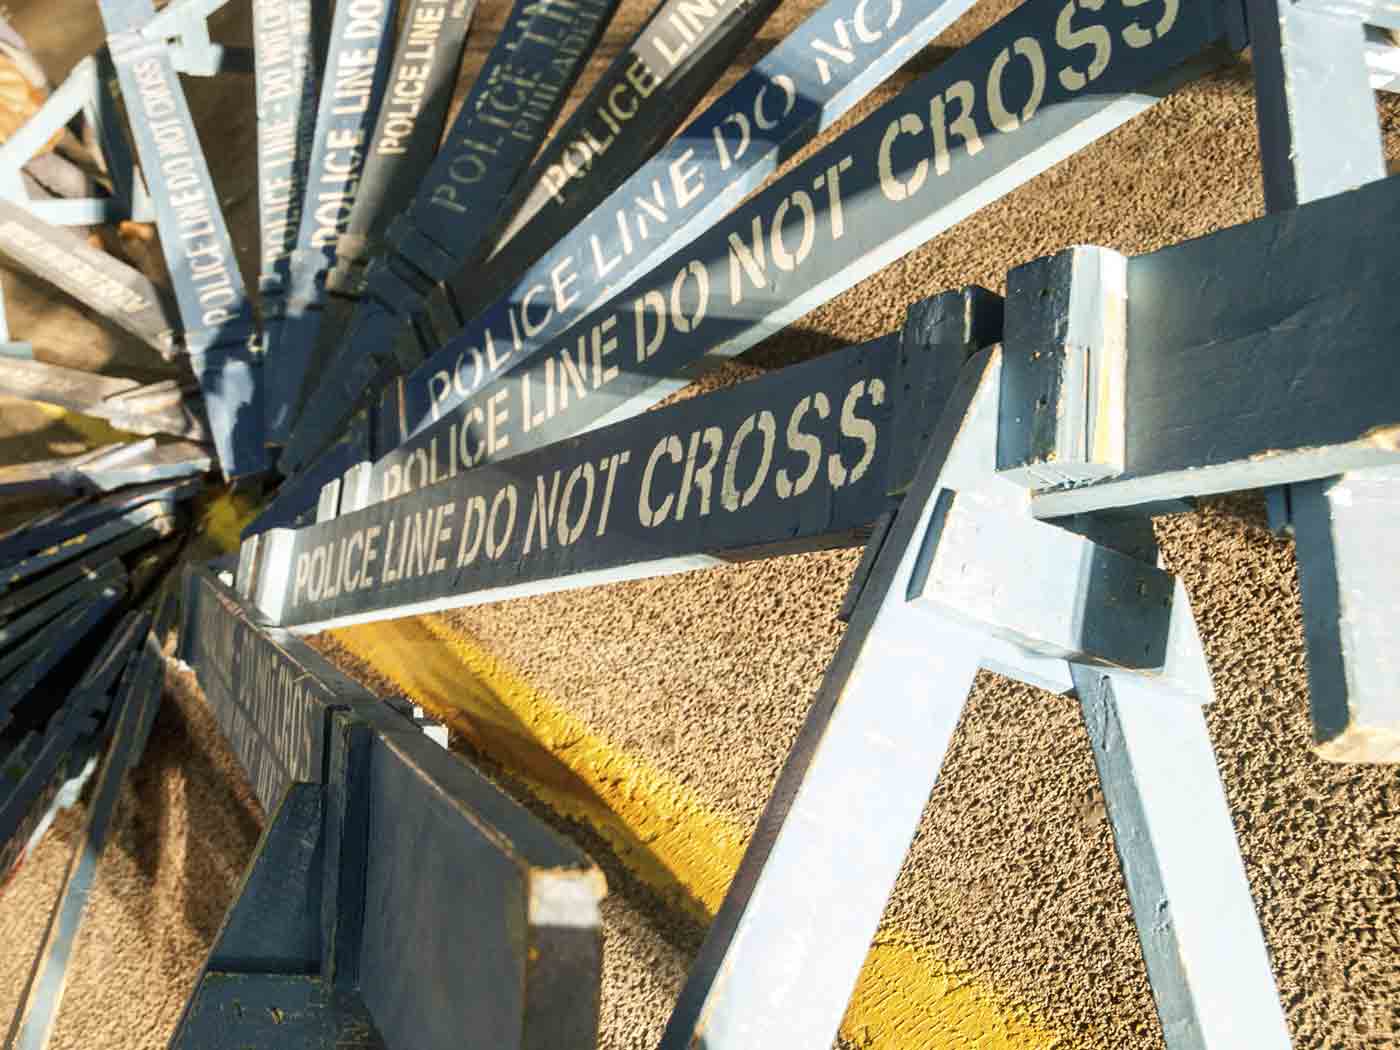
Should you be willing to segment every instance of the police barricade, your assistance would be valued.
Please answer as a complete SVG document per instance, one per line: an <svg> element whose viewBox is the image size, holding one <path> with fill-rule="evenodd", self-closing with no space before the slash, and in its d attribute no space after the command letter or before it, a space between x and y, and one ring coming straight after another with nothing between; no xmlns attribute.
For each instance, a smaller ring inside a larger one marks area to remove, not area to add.
<svg viewBox="0 0 1400 1050"><path fill-rule="evenodd" d="M166 434L208 444L210 436L202 402L175 379L143 384L133 380L95 374L31 360L0 357L0 395L58 405L92 417L104 419L115 428L134 434Z"/></svg>
<svg viewBox="0 0 1400 1050"><path fill-rule="evenodd" d="M1288 1046L1288 1035L1201 710L1213 692L1185 590L1157 565L1148 514L1182 507L1199 495L1289 483L1397 463L1400 384L1386 353L1400 329L1400 308L1385 289L1396 260L1390 223L1400 219L1400 179L1390 179L1139 257L1083 246L1012 270L1003 312L987 292L950 293L927 304L897 341L858 347L510 457L483 456L494 424L466 429L466 461L446 442L348 476L341 487L382 485L379 502L329 487L318 524L249 537L239 570L244 593L279 624L305 631L840 542L882 519L850 605L850 627L666 1031L662 1046L829 1046L930 787L979 667L1080 698L1165 1034L1171 1046ZM772 1011L763 976L778 966L800 969L803 1009ZM520 396L568 407L583 388L581 361ZM1271 383L1262 391L1253 361L1268 359ZM867 821L845 821L853 797ZM860 865L813 862L861 856Z"/></svg>
<svg viewBox="0 0 1400 1050"><path fill-rule="evenodd" d="M385 234L393 250L368 263L358 301L347 322L340 311L334 319L352 341L392 342L420 304L431 280L444 278L474 258L482 240L510 206L516 181L540 146L617 5L618 0L582 0L541 4L533 0L517 0L483 67L412 199ZM287 342L286 360L279 360L269 376L269 441L278 446L287 443L297 409L308 393L308 373L317 342L320 311L308 311L302 335Z"/></svg>
<svg viewBox="0 0 1400 1050"><path fill-rule="evenodd" d="M157 14L151 0L104 0L100 7L141 170L154 200L161 243L182 323L184 347L201 390L221 469L228 479L262 473L266 460L263 442L261 387L254 347L254 317L235 258L231 240L168 45L159 33L153 40L142 32Z"/></svg>
<svg viewBox="0 0 1400 1050"><path fill-rule="evenodd" d="M86 751L89 772L97 764L93 790L88 801L83 826L52 909L45 936L34 959L9 1028L6 1046L46 1047L62 1003L71 960L126 773L140 761L161 701L164 681L163 640L175 621L177 598L172 588L164 587L153 608L133 611L122 621L72 695L59 731L98 734L96 716L105 716L99 735L107 748L96 764L94 743Z"/></svg>
<svg viewBox="0 0 1400 1050"><path fill-rule="evenodd" d="M601 951L597 906L605 885L593 863L425 734L413 721L351 682L302 641L268 625L212 572L192 565L186 571L182 650L271 818L171 1045L365 1045L428 1048L459 1046L465 1034L496 1047L592 1047L596 1038Z"/></svg>

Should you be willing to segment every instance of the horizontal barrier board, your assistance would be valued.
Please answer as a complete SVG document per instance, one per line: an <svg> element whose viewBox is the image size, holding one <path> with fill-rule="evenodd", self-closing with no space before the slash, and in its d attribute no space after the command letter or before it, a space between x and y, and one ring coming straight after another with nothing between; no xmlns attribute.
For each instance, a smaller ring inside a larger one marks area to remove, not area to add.
<svg viewBox="0 0 1400 1050"><path fill-rule="evenodd" d="M17 709L49 674L59 668L70 655L91 636L127 594L125 575L93 591L88 601L62 615L40 634L6 656L0 675L4 675L0 690L0 728L14 719L22 720ZM54 703L44 710L45 721L50 710Z"/></svg>
<svg viewBox="0 0 1400 1050"><path fill-rule="evenodd" d="M404 30L390 72L384 101L368 149L364 169L349 218L337 245L335 267L326 275L324 304L320 317L306 316L295 337L315 344L308 368L308 379L300 393L303 403L294 406L298 417L305 411L305 397L316 387L337 355L365 286L365 270L370 260L385 251L384 234L391 221L410 205L440 143L477 0L414 0L404 17Z"/></svg>
<svg viewBox="0 0 1400 1050"><path fill-rule="evenodd" d="M831 0L782 41L606 200L559 239L542 258L477 315L447 345L419 365L380 408L381 426L374 450L381 454L418 429L430 412L436 417L568 328L573 322L716 222L775 171L779 162L833 123L965 11L971 0L947 0L917 9L899 0L872 10L870 0ZM283 468L300 466L335 433L366 394L359 375L334 372L324 380L337 395L318 399L309 409L283 459ZM480 302L484 290L455 289L460 302ZM490 281L498 266L492 262L484 279ZM487 361L469 349L485 349Z"/></svg>
<svg viewBox="0 0 1400 1050"><path fill-rule="evenodd" d="M144 504L161 503L171 505L193 498L203 486L195 479L136 487L109 495L76 501L55 510L41 514L0 535L0 564L18 560L84 532Z"/></svg>
<svg viewBox="0 0 1400 1050"><path fill-rule="evenodd" d="M432 279L439 279L476 254L479 243L514 198L517 176L540 146L619 0L568 0L545 5L526 0L517 1L411 203L386 231L392 252L371 262L366 273L366 293L376 302L362 302L353 315L346 338L353 345L390 345L419 305ZM308 379L304 362L285 378L293 406ZM278 445L287 442L287 426L273 433Z"/></svg>
<svg viewBox="0 0 1400 1050"><path fill-rule="evenodd" d="M450 281L458 306L470 317L503 290L495 274L513 278L551 248L563 231L572 229L667 141L777 6L777 0L718 0L702 5L686 0L663 0L623 53L616 58L566 124L552 137L525 175L528 193L498 236L483 274L476 266L458 273Z"/></svg>
<svg viewBox="0 0 1400 1050"><path fill-rule="evenodd" d="M206 570L193 566L186 569L184 623L181 635L182 656L193 667L218 724L243 767L265 812L272 813L290 783L323 781L328 712L372 697L298 640L250 621L236 595Z"/></svg>
<svg viewBox="0 0 1400 1050"><path fill-rule="evenodd" d="M166 434L201 442L209 441L209 430L200 401L187 395L174 380L143 384L135 380L93 373L32 360L0 357L0 395L58 405L89 416L104 419L117 429L136 434Z"/></svg>
<svg viewBox="0 0 1400 1050"><path fill-rule="evenodd" d="M9 200L0 199L0 254L73 297L111 323L168 357L176 348L179 325L177 309L173 301L138 270L92 245L70 230L45 223Z"/></svg>
<svg viewBox="0 0 1400 1050"><path fill-rule="evenodd" d="M113 560L102 565L92 574L83 577L28 609L23 614L0 625L0 653L56 618L77 602L90 599L96 594L123 579L125 575L118 561ZM9 669L4 666L8 656L0 662L0 679Z"/></svg>
<svg viewBox="0 0 1400 1050"><path fill-rule="evenodd" d="M331 29L310 153L304 179L302 204L295 244L285 266L285 302L277 301L267 323L266 337L268 366L265 381L266 441L282 445L311 356L326 274L334 264L339 238L345 233L365 170L367 147L382 105L393 49L393 40L399 5L397 0L366 0L359 4L337 3Z"/></svg>
<svg viewBox="0 0 1400 1050"><path fill-rule="evenodd" d="M1106 5L1100 12L1032 1L1011 14L858 125L774 183L673 258L580 321L570 334L433 420L424 385L388 390L384 413L393 418L400 398L419 402L407 412L425 421L419 432L375 462L376 491L385 476L435 441L442 448L452 427L486 428L485 461L517 454L639 411L681 386L699 357L737 354L1159 101L1163 91L1200 70L1188 61L1215 62L1221 56L1207 50L1228 32L1227 3ZM578 352L584 392L565 403L523 402ZM1059 29L1062 22L1084 35L1081 47Z"/></svg>
<svg viewBox="0 0 1400 1050"><path fill-rule="evenodd" d="M374 355L388 355L397 337L415 338L406 326L423 305L426 291L480 254L488 235L524 192L518 178L542 144L619 0L569 0L544 5L531 0L517 0L412 201L385 232L391 251L370 262L365 275L364 298L353 313L337 358L325 371L361 366L375 372Z"/></svg>
<svg viewBox="0 0 1400 1050"><path fill-rule="evenodd" d="M540 580L554 587L605 582L611 569L633 576L696 566L694 557L728 551L754 556L858 541L902 486L893 469L906 461L894 453L899 411L911 404L935 407L952 383L934 373L942 388L916 398L904 393L915 377L902 363L898 336L889 336L523 455L459 472L458 434L450 444L433 445L386 478L380 501L360 511L289 533L263 535L267 553L257 590L264 613L283 625L344 623L394 610L394 616L465 603ZM482 439L465 435L468 462ZM962 349L944 348L956 368Z"/></svg>
<svg viewBox="0 0 1400 1050"><path fill-rule="evenodd" d="M100 549L105 544L137 534L147 542L170 534L173 529L173 514L168 506L157 503L138 507L117 518L105 522L90 531L68 539L60 544L0 568L0 592L7 591L23 581L48 571L57 566Z"/></svg>

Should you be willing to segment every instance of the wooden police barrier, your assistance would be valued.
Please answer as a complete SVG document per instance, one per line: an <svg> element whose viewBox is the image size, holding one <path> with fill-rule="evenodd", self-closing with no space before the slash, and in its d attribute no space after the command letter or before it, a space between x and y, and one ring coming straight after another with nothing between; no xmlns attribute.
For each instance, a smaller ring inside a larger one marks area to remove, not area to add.
<svg viewBox="0 0 1400 1050"><path fill-rule="evenodd" d="M514 358L489 343L466 352L469 373L490 368L494 380L468 380L445 391L427 375L394 383L381 398L372 450L378 473L393 468L435 439L443 447L450 427L480 429L494 417L483 457L514 455L640 410L682 386L699 358L735 355L1158 101L1164 92L1223 57L1211 48L1233 31L1229 4L1171 6L1148 25L1140 8L1106 7L1093 20L1124 47L1110 48L1093 81L1080 66L1081 56L1055 42L1063 5L1047 2L1020 7L927 75L634 283L582 317L566 337L544 343L527 359ZM582 377L584 394L551 404L534 397L527 415L522 392L550 390L567 355ZM937 117L931 133L926 113Z"/></svg>
<svg viewBox="0 0 1400 1050"><path fill-rule="evenodd" d="M329 16L329 0L257 0L253 6L253 24L257 110L257 153L260 257L259 296L265 326L284 310L289 261L301 223L323 60L318 48L319 29Z"/></svg>
<svg viewBox="0 0 1400 1050"><path fill-rule="evenodd" d="M265 467L259 365L252 351L255 334L252 312L235 259L232 244L178 77L163 40L149 41L140 31L156 12L150 0L103 0L100 7L142 170L155 202L161 243L179 307L186 350L201 388L222 472L229 478L261 473Z"/></svg>
<svg viewBox="0 0 1400 1050"><path fill-rule="evenodd" d="M943 296L915 312L933 320L906 333L848 349L502 462L459 472L457 446L443 445L408 463L412 478L386 473L386 485L412 494L381 500L360 511L292 533L266 532L259 541L258 605L274 621L287 625L347 623L390 607L402 614L545 590L695 568L725 554L751 556L856 543L903 488L910 462L894 450L916 436L920 422L910 411L935 414L967 354L1000 338L999 302L987 292Z"/></svg>
<svg viewBox="0 0 1400 1050"><path fill-rule="evenodd" d="M60 227L50 225L9 200L0 200L0 254L50 283L113 324L170 358L180 345L178 312L168 293L156 287L143 273L105 252L95 249L84 239Z"/></svg>
<svg viewBox="0 0 1400 1050"><path fill-rule="evenodd" d="M365 268L387 248L383 235L393 218L409 206L439 144L477 0L415 0L405 17L406 32L395 54L384 105L371 138L363 174L345 230L337 243L335 267L326 276L326 297L318 328L305 330L300 337L316 344L294 414L300 418L305 397L319 383L315 378L332 365L356 307L365 291Z"/></svg>
<svg viewBox="0 0 1400 1050"><path fill-rule="evenodd" d="M449 352L436 352L412 371L416 380L430 374L435 396L485 379L469 369L461 345L502 348L499 353L524 357L543 340L562 332L585 310L641 274L716 221L775 170L779 159L831 124L967 9L967 0L945 0L921 9L898 3L874 11L869 0L832 0L807 20L591 212L561 236L525 274L506 273L507 260L490 260L483 275L465 270L453 291L470 319ZM322 384L327 396L315 399L283 457L287 469L307 463L360 403L372 403L379 392L357 366L357 347L344 348L344 367L329 372ZM600 178L614 169L586 168L570 182L569 211L598 203ZM388 360L381 348L364 346L383 366ZM565 294L548 294L556 275Z"/></svg>
<svg viewBox="0 0 1400 1050"><path fill-rule="evenodd" d="M617 0L584 0L547 4L518 0L413 200L386 234L394 252L370 264L365 276L365 297L351 318L347 339L392 340L421 301L426 277L446 276L470 254L510 198L514 180L538 148L616 6ZM286 444L315 343L289 342L295 356L275 369L271 407L276 424L268 435L274 444Z"/></svg>
<svg viewBox="0 0 1400 1050"><path fill-rule="evenodd" d="M284 442L303 372L308 366L327 273L335 262L338 239L345 233L365 169L369 143L383 100L391 62L398 0L361 0L336 5L320 87L321 91L303 183L298 229L291 253L276 263L284 278L266 323L266 355L270 363L264 376L265 440L273 445Z"/></svg>
<svg viewBox="0 0 1400 1050"><path fill-rule="evenodd" d="M207 444L210 436L201 400L192 397L174 380L143 384L133 380L95 374L31 360L0 358L0 395L58 405L88 416L104 419L117 429L136 434L168 434Z"/></svg>
<svg viewBox="0 0 1400 1050"><path fill-rule="evenodd" d="M492 1047L588 1049L596 1039L601 948L597 914L604 881L590 861L400 715L349 682L303 642L266 626L208 571L191 567L186 574L185 650L222 724L251 720L262 729L237 728L230 737L263 796L272 791L271 819L171 1045L190 1048L237 1043L372 1045L433 1049L460 1046L464 1032Z"/></svg>
<svg viewBox="0 0 1400 1050"><path fill-rule="evenodd" d="M166 588L152 613L137 613L127 619L87 680L88 691L78 695L99 696L103 681L115 681L117 669L122 672L115 696L98 704L111 707L115 723L109 730L110 743L100 763L82 827L41 946L32 966L6 1040L6 1047L39 1050L48 1045L63 1000L72 957L96 877L97 870L128 770L139 762L161 701L164 679L163 639L175 620L176 602L172 588Z"/></svg>

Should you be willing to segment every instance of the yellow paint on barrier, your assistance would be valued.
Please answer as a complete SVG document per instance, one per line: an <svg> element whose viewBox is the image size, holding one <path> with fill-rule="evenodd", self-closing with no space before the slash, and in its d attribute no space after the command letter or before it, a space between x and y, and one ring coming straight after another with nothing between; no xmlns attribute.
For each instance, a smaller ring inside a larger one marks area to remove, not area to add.
<svg viewBox="0 0 1400 1050"><path fill-rule="evenodd" d="M613 745L435 615L345 628L330 632L335 641L437 717L442 718L563 816L585 821L603 836L625 865L664 898L704 923L713 918L742 857L747 837L737 823L715 812L675 778ZM1025 1009L1008 1004L965 968L936 956L898 927L882 927L866 960L842 1026L843 1035L857 1047L941 1050L1047 1050L1064 1044L1061 1035L1035 1023Z"/></svg>

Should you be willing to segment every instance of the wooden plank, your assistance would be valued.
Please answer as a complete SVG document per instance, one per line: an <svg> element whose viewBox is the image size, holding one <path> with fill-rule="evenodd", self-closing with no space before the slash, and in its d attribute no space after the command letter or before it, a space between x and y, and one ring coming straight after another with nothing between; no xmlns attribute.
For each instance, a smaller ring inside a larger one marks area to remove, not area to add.
<svg viewBox="0 0 1400 1050"><path fill-rule="evenodd" d="M328 0L258 0L253 6L257 142L260 262L259 291L264 321L281 312L286 291L285 276L300 224L317 106L321 60L315 44L317 26L329 21Z"/></svg>
<svg viewBox="0 0 1400 1050"><path fill-rule="evenodd" d="M259 363L250 348L255 332L251 307L242 282L227 229L182 89L164 44L146 40L139 31L155 12L151 0L103 0L100 6L136 149L155 204L161 243L180 312L186 348L201 388L223 474L230 479L264 471Z"/></svg>
<svg viewBox="0 0 1400 1050"><path fill-rule="evenodd" d="M118 561L110 561L103 564L93 573L58 591L0 627L0 651L5 651L41 627L51 622L77 602L87 600L125 578L125 573ZM0 659L0 679L12 672L12 668L3 666L4 661Z"/></svg>
<svg viewBox="0 0 1400 1050"><path fill-rule="evenodd" d="M17 560L63 541L144 504L161 503L170 505L172 512L175 504L192 498L203 488L199 480L187 480L134 487L108 495L83 500L40 515L0 535L0 564Z"/></svg>
<svg viewBox="0 0 1400 1050"><path fill-rule="evenodd" d="M117 721L111 744L103 757L82 830L43 944L32 969L5 1044L19 1050L42 1050L48 1043L66 988L70 961L125 778L141 736L142 720L159 699L159 650L147 632L141 657L128 662L114 705Z"/></svg>
<svg viewBox="0 0 1400 1050"><path fill-rule="evenodd" d="M1395 468L1374 468L1289 488L1281 497L1289 507L1297 543L1299 580L1303 596L1314 741L1323 757L1346 761L1400 761L1400 679L1391 658L1398 577L1393 565L1375 558L1376 544L1390 540L1391 510L1400 496ZM1367 49L1366 31L1356 16L1266 0L1253 0L1249 11L1262 57L1254 65L1267 205L1275 212L1386 177L1386 167L1370 77L1360 58Z"/></svg>
<svg viewBox="0 0 1400 1050"><path fill-rule="evenodd" d="M140 506L87 532L71 538L60 544L0 568L0 593L11 590L22 582L70 561L83 557L117 540L137 535L143 544L170 534L174 528L174 516L166 505L157 503Z"/></svg>
<svg viewBox="0 0 1400 1050"><path fill-rule="evenodd" d="M1315 751L1326 760L1346 762L1400 762L1400 600L1391 560L1383 554L1400 548L1400 468L1376 468L1291 487L1292 520L1296 538L1304 632L1308 657L1309 695Z"/></svg>
<svg viewBox="0 0 1400 1050"><path fill-rule="evenodd" d="M486 276L494 283L470 291L462 281L453 291L471 319L450 346L416 367L401 387L408 392L391 411L380 410L387 430L377 438L381 449L397 444L429 410L440 411L499 374L511 360L527 358L542 342L563 332L587 310L647 271L718 220L776 170L779 161L826 128L948 26L967 8L966 0L946 0L928 5L890 4L888 11L871 13L868 0L831 0L790 34L590 214L552 226L557 241L526 271L493 261ZM349 412L342 399L356 404L368 396L364 388L347 386L348 377L336 388L337 400L318 401L284 455L288 469L304 463ZM549 294L556 270L571 287L562 294ZM488 339L493 347L494 368L481 358ZM530 302L539 304L526 323L522 312ZM513 278L498 286L496 277Z"/></svg>
<svg viewBox="0 0 1400 1050"><path fill-rule="evenodd" d="M352 316L346 339L355 349L345 361L367 361L368 349L392 346L435 282L444 280L477 256L501 215L508 214L526 188L518 180L546 136L619 0L565 0L543 5L527 0L517 1L412 201L385 234L393 250L371 263L365 277L364 298ZM298 390L304 381L304 371L297 376ZM281 444L291 435L280 431Z"/></svg>
<svg viewBox="0 0 1400 1050"><path fill-rule="evenodd" d="M1197 705L1174 702L1135 676L1100 673L1076 664L1073 675L1166 1044L1169 1050L1229 1050L1243 1045L1288 1050L1292 1045L1249 885L1204 714Z"/></svg>
<svg viewBox="0 0 1400 1050"><path fill-rule="evenodd" d="M370 734L360 773L367 785L366 839L341 844L342 865L364 865L364 921L359 956L358 987L387 1045L437 1050L459 1047L465 1031L485 1046L543 1050L592 1050L597 1038L601 943L598 902L607 890L602 875L583 851L535 818L459 758L419 733L377 730ZM398 717L379 710L377 725L397 726Z"/></svg>
<svg viewBox="0 0 1400 1050"><path fill-rule="evenodd" d="M1044 518L1311 479L1400 460L1400 378L1388 352L1400 335L1400 307L1390 289L1400 249L1385 231L1400 218L1400 179L1392 178L1127 261L1127 380L1122 473L1104 480L1036 492L1034 513ZM1013 288L1007 304L1007 343L1019 355L1030 355L1042 346L1018 329L1018 297ZM1027 285L1023 295L1038 295L1038 289Z"/></svg>
<svg viewBox="0 0 1400 1050"><path fill-rule="evenodd" d="M1400 29L1400 4L1392 0L1297 0L1296 6L1306 11L1322 13L1394 29Z"/></svg>
<svg viewBox="0 0 1400 1050"><path fill-rule="evenodd" d="M479 434L460 435L378 478L368 507L295 531L262 533L254 599L271 620L306 631L325 626L702 567L722 556L749 558L862 542L869 527L908 484L909 458L894 454L894 433L908 430L907 412L938 412L967 353L1000 337L978 292L943 295L940 324L920 325L921 343L885 337L508 460L465 468L483 448Z"/></svg>
<svg viewBox="0 0 1400 1050"><path fill-rule="evenodd" d="M269 444L283 445L315 343L315 331L308 313L319 313L325 275L334 265L339 237L345 233L365 167L367 148L383 101L393 50L393 39L398 13L398 0L364 0L359 5L337 4L331 28L295 243L284 269L284 296L266 322L265 437Z"/></svg>
<svg viewBox="0 0 1400 1050"><path fill-rule="evenodd" d="M9 653L0 662L0 728L27 717L19 707L43 681L52 672L99 627L127 593L125 574L95 591L90 601L64 614L40 635Z"/></svg>
<svg viewBox="0 0 1400 1050"><path fill-rule="evenodd" d="M1158 35L1135 8L1108 8L1087 20L1103 25L1111 39L1140 41L1145 46L1114 49L1095 82L1040 73L1079 59L1055 43L1061 5L1033 2L1022 6L850 131L798 166L669 260L580 321L569 337L553 342L433 421L375 463L377 473L401 464L473 417L498 419L488 438L486 460L528 451L586 428L624 418L685 385L699 358L735 355L1154 103L1169 86L1195 73L1209 45L1229 31L1224 4L1175 8ZM586 348L616 341L617 368L589 360L585 396L526 414L520 399L526 386L538 391L582 339ZM930 107L941 116L937 135L927 135Z"/></svg>
<svg viewBox="0 0 1400 1050"><path fill-rule="evenodd" d="M135 380L97 374L32 360L0 357L0 395L58 405L86 415L107 420L115 428L135 434L167 434L203 443L211 438L200 399L190 397L174 380L143 384Z"/></svg>
<svg viewBox="0 0 1400 1050"><path fill-rule="evenodd" d="M431 295L446 295L462 317L474 317L558 241L560 231L571 230L668 140L777 6L776 0L718 0L702 7L683 0L663 0L624 50L606 70L566 124L548 141L524 177L529 192L485 246L480 259L461 269ZM426 349L431 350L459 330L455 324L447 330L434 331ZM685 192L702 193L696 171L687 171ZM426 317L443 316L451 311L428 309ZM421 352L399 362L418 365Z"/></svg>
<svg viewBox="0 0 1400 1050"><path fill-rule="evenodd" d="M301 641L251 620L235 594L208 571L190 565L185 574L185 624L181 640L183 658L192 665L220 728L240 761L265 811L273 812L290 782L324 782L327 726L331 711L374 699Z"/></svg>
<svg viewBox="0 0 1400 1050"><path fill-rule="evenodd" d="M321 376L337 356L354 311L366 288L366 266L388 248L383 236L391 221L409 206L438 148L477 0L415 0L404 18L405 32L390 72L386 99L371 139L364 171L345 233L339 239L335 267L326 275L326 302L314 332L315 350L308 370L311 376ZM295 411L298 417L304 412L307 394L320 383L308 380ZM301 337L311 340L310 330Z"/></svg>
<svg viewBox="0 0 1400 1050"><path fill-rule="evenodd" d="M92 247L85 239L65 229L48 224L11 201L0 199L0 255L40 277L105 319L170 358L180 345L178 312L169 294L153 285L140 271L111 255Z"/></svg>

